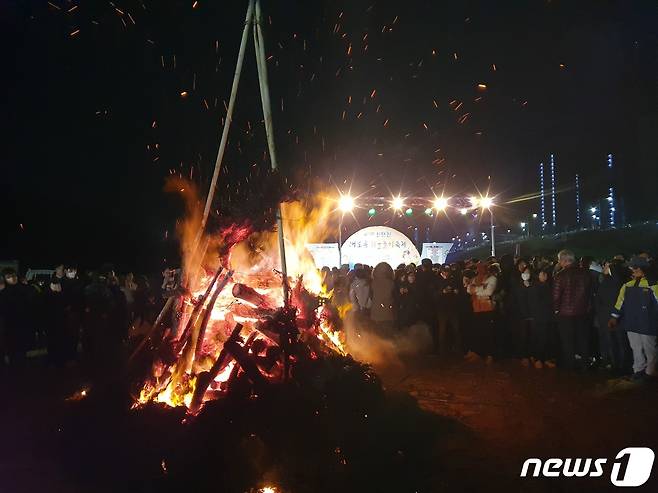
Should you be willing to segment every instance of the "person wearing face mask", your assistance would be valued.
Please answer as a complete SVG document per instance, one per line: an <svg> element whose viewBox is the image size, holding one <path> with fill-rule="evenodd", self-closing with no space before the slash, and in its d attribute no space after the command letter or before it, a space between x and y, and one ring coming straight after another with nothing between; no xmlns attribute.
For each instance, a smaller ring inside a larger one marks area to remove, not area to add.
<svg viewBox="0 0 658 493"><path fill-rule="evenodd" d="M5 288L0 293L0 311L5 333L5 351L11 368L19 368L24 365L27 351L30 347L34 338L34 312L33 308L34 298L34 290L30 286L20 283L15 268L5 268L3 274L5 281Z"/></svg>
<svg viewBox="0 0 658 493"><path fill-rule="evenodd" d="M520 277L520 285L517 291L518 301L517 311L518 318L516 321L516 332L515 336L516 348L516 354L520 357L522 366L527 367L530 365L530 341L531 317L529 307L529 293L531 285L532 273L530 266L526 266Z"/></svg>

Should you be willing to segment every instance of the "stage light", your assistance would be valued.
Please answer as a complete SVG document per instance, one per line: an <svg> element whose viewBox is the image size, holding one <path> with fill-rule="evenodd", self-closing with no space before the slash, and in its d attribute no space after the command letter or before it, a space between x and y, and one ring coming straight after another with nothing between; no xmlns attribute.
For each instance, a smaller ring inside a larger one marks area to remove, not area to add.
<svg viewBox="0 0 658 493"><path fill-rule="evenodd" d="M338 202L338 207L340 211L344 213L348 213L352 211L354 207L354 200L351 196L347 195L341 195Z"/></svg>
<svg viewBox="0 0 658 493"><path fill-rule="evenodd" d="M480 206L485 209L489 209L494 205L493 200L492 198L488 197L484 197L480 199Z"/></svg>
<svg viewBox="0 0 658 493"><path fill-rule="evenodd" d="M443 211L447 208L448 204L448 199L447 199L443 197L437 197L433 202L434 209L438 211Z"/></svg>
<svg viewBox="0 0 658 493"><path fill-rule="evenodd" d="M368 215L371 217L375 216L376 214L376 209L374 208L370 208L368 211Z"/></svg>
<svg viewBox="0 0 658 493"><path fill-rule="evenodd" d="M404 206L404 200L402 197L398 196L397 197L393 197L391 204L392 208L397 211L401 210Z"/></svg>

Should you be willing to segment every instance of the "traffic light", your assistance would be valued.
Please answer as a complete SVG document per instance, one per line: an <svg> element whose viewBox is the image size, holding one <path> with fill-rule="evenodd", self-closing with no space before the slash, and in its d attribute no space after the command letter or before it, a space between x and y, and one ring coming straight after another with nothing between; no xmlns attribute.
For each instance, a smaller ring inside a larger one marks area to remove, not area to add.
<svg viewBox="0 0 658 493"><path fill-rule="evenodd" d="M413 214L413 209L411 208L407 208L405 212L406 215L408 216L412 216Z"/></svg>
<svg viewBox="0 0 658 493"><path fill-rule="evenodd" d="M376 209L374 208L370 208L368 211L368 216L370 217L374 217L376 214Z"/></svg>

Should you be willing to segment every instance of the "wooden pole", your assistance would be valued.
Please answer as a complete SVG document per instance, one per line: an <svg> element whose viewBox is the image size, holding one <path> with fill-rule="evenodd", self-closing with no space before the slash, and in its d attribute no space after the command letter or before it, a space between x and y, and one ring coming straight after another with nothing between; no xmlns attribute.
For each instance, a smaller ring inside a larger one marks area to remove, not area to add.
<svg viewBox="0 0 658 493"><path fill-rule="evenodd" d="M255 20L253 28L255 50L264 120L271 166L272 170L278 170L278 165L274 141L274 137L272 116L269 92L269 88L262 27L262 13L260 0L255 0ZM276 214L281 265L281 270L283 278L283 287L284 303L288 304L289 293L283 224L281 207L279 203Z"/></svg>
<svg viewBox="0 0 658 493"><path fill-rule="evenodd" d="M229 130L232 119L239 83L241 75L249 32L253 21L254 4L254 0L249 0L237 61L228 106L227 112L213 174L207 196L201 224L194 242L193 251L195 254L201 237L205 229L212 204L227 143Z"/></svg>

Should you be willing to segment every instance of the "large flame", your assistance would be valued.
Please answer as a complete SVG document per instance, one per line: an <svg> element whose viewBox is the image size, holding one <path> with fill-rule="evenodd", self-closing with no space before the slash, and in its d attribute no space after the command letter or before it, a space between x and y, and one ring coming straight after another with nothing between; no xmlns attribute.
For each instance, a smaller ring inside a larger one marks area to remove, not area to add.
<svg viewBox="0 0 658 493"><path fill-rule="evenodd" d="M221 234L208 238L196 238L200 218L198 214L198 202L193 199L193 189L176 183L174 187L191 190L186 200L189 218L182 223L179 229L185 267L192 292L185 300L178 337L182 336L183 328L190 322L191 331L188 341L173 340L172 344L178 349L176 362L169 366L157 360L153 367L152 376L144 385L137 400L138 405L153 401L174 407L183 406L190 408L200 374L209 370L217 360L236 323L244 325L240 334L244 340L253 340L257 337L262 341L248 348L250 356L264 360L269 356L268 348L276 346L275 338L257 327L265 313L269 313L284 305L283 285L277 232L254 232L230 248L225 273L230 269L232 275L225 280L222 275L216 284L225 284L211 306L207 304L194 310L194 306L204 294L214 279L213 271L218 268L217 249L225 235ZM286 249L286 265L291 293L306 293L306 299L319 297L326 301L332 296L323 285L321 274L306 247L307 243L324 241L331 231L333 202L325 197L318 196L307 205L297 202L284 204L282 208ZM334 326L326 305L317 303L311 314L312 321L306 328L329 350L347 354L343 335ZM226 390L226 385L242 371L232 359L214 378L203 397L204 401L212 398ZM281 376L280 363L275 362L271 368L260 371L266 378L275 379ZM304 311L304 296L290 296L290 302L300 313ZM236 298L233 294L235 286L248 290L250 295ZM205 314L209 320L204 333L201 325ZM196 312L198 319L189 320ZM201 254L199 244L204 246Z"/></svg>

